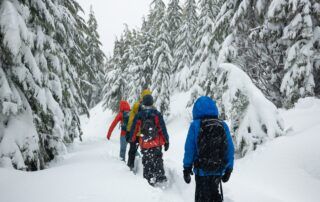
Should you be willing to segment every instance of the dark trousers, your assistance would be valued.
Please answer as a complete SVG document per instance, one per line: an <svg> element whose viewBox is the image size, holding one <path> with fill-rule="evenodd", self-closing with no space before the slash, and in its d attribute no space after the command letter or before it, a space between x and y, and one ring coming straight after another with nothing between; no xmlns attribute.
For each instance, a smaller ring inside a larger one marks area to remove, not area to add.
<svg viewBox="0 0 320 202"><path fill-rule="evenodd" d="M165 175L164 167L163 163L162 154L162 147L157 147L149 149L144 149L141 151L143 156L142 158L143 170L143 174L144 178L148 180L149 184L153 185L159 182L165 182L167 179Z"/></svg>
<svg viewBox="0 0 320 202"><path fill-rule="evenodd" d="M138 149L139 145L138 140L137 141L130 143L130 148L128 154L128 160L127 165L131 168L135 167L134 166L135 159L136 153Z"/></svg>
<svg viewBox="0 0 320 202"><path fill-rule="evenodd" d="M219 186L221 177L219 176L197 176L196 174L195 178L196 184L195 198L195 202L222 202L222 197L220 192L219 191Z"/></svg>

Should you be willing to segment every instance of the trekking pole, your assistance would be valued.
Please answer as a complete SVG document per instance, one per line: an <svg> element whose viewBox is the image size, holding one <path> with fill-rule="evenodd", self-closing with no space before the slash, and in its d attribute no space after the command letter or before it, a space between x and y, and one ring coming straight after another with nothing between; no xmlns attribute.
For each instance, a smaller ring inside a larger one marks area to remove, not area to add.
<svg viewBox="0 0 320 202"><path fill-rule="evenodd" d="M224 198L222 184L222 180L220 178L220 189L222 200L223 202L224 200Z"/></svg>

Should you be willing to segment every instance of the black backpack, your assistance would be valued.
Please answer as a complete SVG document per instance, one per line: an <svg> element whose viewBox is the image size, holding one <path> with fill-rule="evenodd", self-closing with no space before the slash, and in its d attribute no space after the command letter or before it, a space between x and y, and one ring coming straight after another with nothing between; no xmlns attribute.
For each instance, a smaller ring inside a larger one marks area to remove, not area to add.
<svg viewBox="0 0 320 202"><path fill-rule="evenodd" d="M121 129L122 131L126 131L127 130L127 126L129 121L129 112L125 111L123 113L123 120L121 125Z"/></svg>
<svg viewBox="0 0 320 202"><path fill-rule="evenodd" d="M195 163L195 167L202 169L205 171L209 171L220 172L223 170L226 165L225 157L227 150L227 139L225 130L222 121L217 119L211 118L209 119L205 119L201 120L199 136L197 141L198 145L198 158Z"/></svg>
<svg viewBox="0 0 320 202"><path fill-rule="evenodd" d="M147 142L154 139L154 138L158 136L158 129L157 125L155 121L155 119L157 116L156 114L152 113L151 114L147 113L141 118L142 125L141 126L141 136L143 140L143 141Z"/></svg>

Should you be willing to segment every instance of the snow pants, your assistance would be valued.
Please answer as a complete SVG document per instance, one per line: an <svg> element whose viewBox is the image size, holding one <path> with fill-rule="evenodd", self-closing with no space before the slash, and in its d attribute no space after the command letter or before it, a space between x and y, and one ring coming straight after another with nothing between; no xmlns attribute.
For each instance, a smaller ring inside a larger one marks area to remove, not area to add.
<svg viewBox="0 0 320 202"><path fill-rule="evenodd" d="M200 176L196 175L195 177L196 185L195 198L195 202L222 202L222 197L220 192L219 191L219 186L221 178L220 176Z"/></svg>
<svg viewBox="0 0 320 202"><path fill-rule="evenodd" d="M148 149L144 149L141 151L143 156L142 158L143 170L143 177L148 180L149 184L153 185L159 182L165 182L167 179L165 175L164 167L163 163L162 154L162 147L156 147L154 148Z"/></svg>
<svg viewBox="0 0 320 202"><path fill-rule="evenodd" d="M137 150L138 150L139 144L138 139L137 141L130 143L130 148L128 154L128 161L127 163L128 167L133 168L134 166L135 158Z"/></svg>
<svg viewBox="0 0 320 202"><path fill-rule="evenodd" d="M127 146L126 137L124 136L120 136L120 156L121 160L124 160L125 161L126 150Z"/></svg>

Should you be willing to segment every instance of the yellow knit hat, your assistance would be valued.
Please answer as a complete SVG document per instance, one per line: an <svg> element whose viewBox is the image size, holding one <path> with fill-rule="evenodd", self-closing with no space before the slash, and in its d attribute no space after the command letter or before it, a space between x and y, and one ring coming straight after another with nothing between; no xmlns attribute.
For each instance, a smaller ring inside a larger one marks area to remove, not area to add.
<svg viewBox="0 0 320 202"><path fill-rule="evenodd" d="M153 93L148 89L144 89L146 90L143 90L140 96L140 100L142 100L145 95L150 95Z"/></svg>

